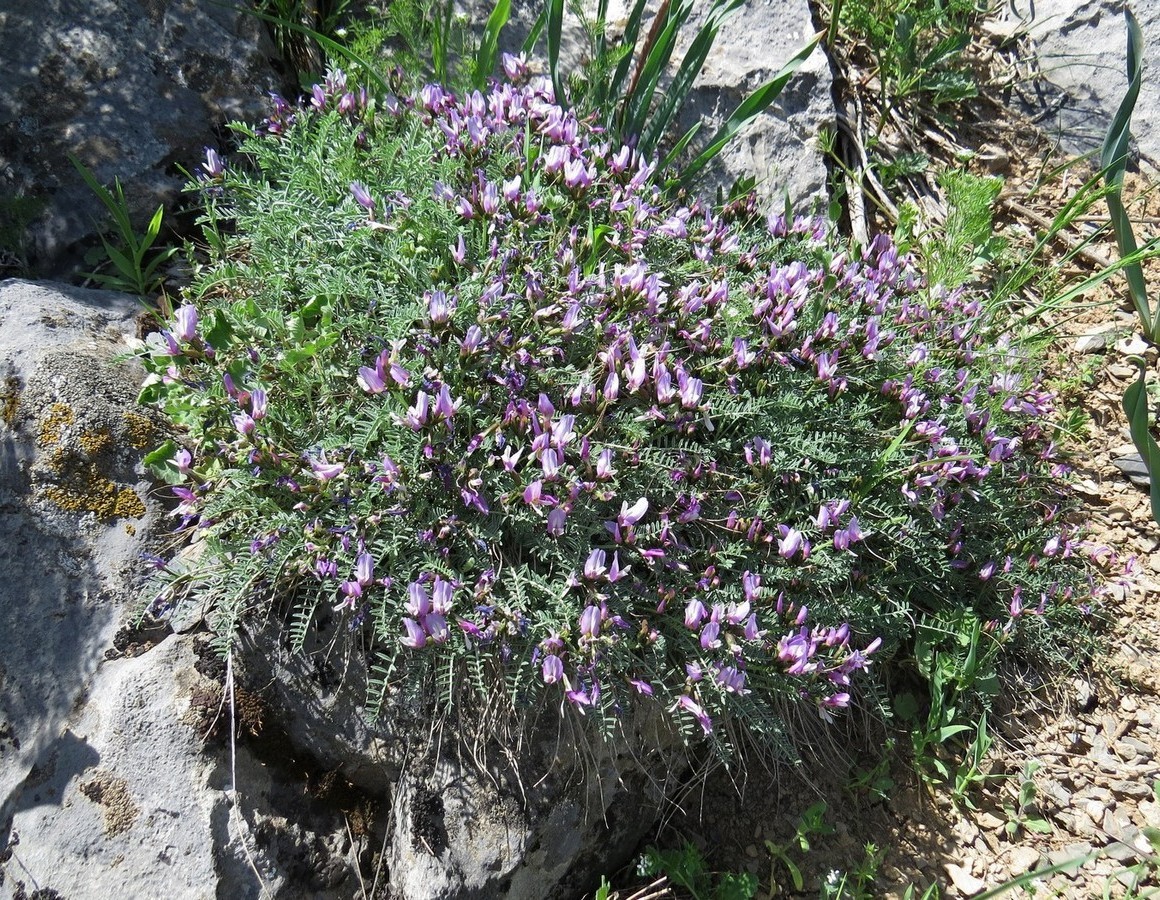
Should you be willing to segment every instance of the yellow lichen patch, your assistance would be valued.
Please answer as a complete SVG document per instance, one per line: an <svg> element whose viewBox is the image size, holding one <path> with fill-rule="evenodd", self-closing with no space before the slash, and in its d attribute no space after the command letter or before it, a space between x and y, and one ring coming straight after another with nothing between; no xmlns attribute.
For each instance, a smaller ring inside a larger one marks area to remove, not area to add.
<svg viewBox="0 0 1160 900"><path fill-rule="evenodd" d="M139 413L127 410L123 415L129 442L134 449L143 450L149 448L154 442L156 428L150 419Z"/></svg>
<svg viewBox="0 0 1160 900"><path fill-rule="evenodd" d="M58 402L52 405L41 419L39 424L38 439L39 446L47 448L59 445L62 439L63 431L75 421L74 411L66 404Z"/></svg>
<svg viewBox="0 0 1160 900"><path fill-rule="evenodd" d="M90 456L94 456L110 448L113 444L113 438L108 432L100 430L88 430L81 433L77 441L78 446Z"/></svg>
<svg viewBox="0 0 1160 900"><path fill-rule="evenodd" d="M98 472L96 466L90 463L79 467L66 482L59 484L45 484L42 489L43 497L63 510L80 514L91 512L100 520L109 521L119 518L140 518L146 514L146 506L134 489L128 487L120 488Z"/></svg>
<svg viewBox="0 0 1160 900"><path fill-rule="evenodd" d="M8 427L13 427L16 421L19 408L19 396L20 382L16 376L8 376L0 390L0 416Z"/></svg>

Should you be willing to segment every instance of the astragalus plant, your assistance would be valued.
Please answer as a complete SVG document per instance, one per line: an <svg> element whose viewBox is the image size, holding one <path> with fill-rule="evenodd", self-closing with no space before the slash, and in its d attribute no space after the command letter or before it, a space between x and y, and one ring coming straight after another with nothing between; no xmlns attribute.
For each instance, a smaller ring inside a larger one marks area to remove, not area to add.
<svg viewBox="0 0 1160 900"><path fill-rule="evenodd" d="M460 96L431 83L414 95L369 95L336 71L300 106L278 101L273 115L225 164L214 155L199 183L211 256L172 322L142 348L152 372L144 394L183 429L184 443L153 454L175 484L178 525L204 546L156 603L208 599L223 636L256 617L284 615L299 642L320 618L338 616L370 649L374 692L425 689L461 705L502 693L514 711L538 706L582 713L612 727L629 702L658 704L692 736L746 730L759 738L779 734L786 712L828 720L859 697L859 682L909 652L916 625L950 613L983 621L990 642L1010 643L1063 608L1085 575L1060 512L1060 473L1051 439L1052 396L976 299L929 286L884 237L865 248L846 246L821 220L758 216L750 200L719 210L669 201L651 181L654 163L555 105L551 84L505 58L506 79Z"/></svg>

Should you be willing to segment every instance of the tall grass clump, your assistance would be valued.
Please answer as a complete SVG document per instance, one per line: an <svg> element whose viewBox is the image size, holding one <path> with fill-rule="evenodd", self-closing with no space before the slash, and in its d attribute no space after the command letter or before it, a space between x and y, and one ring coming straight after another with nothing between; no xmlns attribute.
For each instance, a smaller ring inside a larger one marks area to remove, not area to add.
<svg viewBox="0 0 1160 900"><path fill-rule="evenodd" d="M230 160L209 165L199 183L209 257L170 323L141 348L150 373L143 398L170 414L182 437L151 456L175 487L177 529L201 545L155 605L207 601L220 635L270 615L284 616L299 645L323 616L338 615L370 649L374 698L404 686L427 685L455 704L503 696L513 712L543 703L614 724L630 702L655 703L691 735L777 737L790 717L828 720L862 696L860 686L913 660L916 630L951 622L974 632L983 652L1051 645L1049 627L1086 583L1052 439L1053 395L978 297L929 285L884 236L865 247L848 246L820 220L758 216L751 199L717 210L669 201L652 180L656 163L556 105L551 82L505 56L503 80L460 94L430 83L415 93L371 93L335 71L299 106L282 102Z"/></svg>

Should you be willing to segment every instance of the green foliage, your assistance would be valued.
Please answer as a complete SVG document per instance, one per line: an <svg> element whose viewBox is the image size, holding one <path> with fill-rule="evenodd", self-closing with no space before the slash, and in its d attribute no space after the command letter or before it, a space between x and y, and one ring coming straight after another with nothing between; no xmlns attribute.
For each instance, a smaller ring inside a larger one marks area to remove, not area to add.
<svg viewBox="0 0 1160 900"><path fill-rule="evenodd" d="M779 870L784 869L789 876L795 891L804 890L804 878L802 870L794 858L798 853L808 854L811 848L810 837L832 834L834 829L823 821L828 804L824 801L819 801L805 810L795 826L795 833L791 840L783 844L768 840L764 842L771 859L770 884L775 885L780 883Z"/></svg>
<svg viewBox="0 0 1160 900"><path fill-rule="evenodd" d="M1128 31L1127 62L1128 87L1106 136L1101 157L1105 180L1109 188L1106 199L1132 301L1136 309L1144 335L1153 344L1160 343L1160 309L1153 308L1149 298L1142 266L1138 260L1139 250L1130 221L1122 201L1122 182L1127 163L1131 118L1141 87L1143 68L1143 34L1132 12L1125 7L1125 17ZM1123 408L1128 418L1132 440L1141 455L1150 475L1150 497L1153 519L1160 525L1160 448L1150 431L1150 416L1145 387L1147 367L1143 360L1136 359L1140 377L1124 392Z"/></svg>
<svg viewBox="0 0 1160 900"><path fill-rule="evenodd" d="M868 843L864 846L862 858L853 872L839 870L831 872L821 885L819 900L873 900L880 895L874 889L874 883L886 851L873 843Z"/></svg>
<svg viewBox="0 0 1160 900"><path fill-rule="evenodd" d="M673 133L680 113L702 69L722 25L742 4L741 0L711 0L705 19L669 81L672 58L683 30L696 6L694 0L675 0L661 4L647 34L641 38L647 0L635 0L619 42L608 43L607 0L599 4L595 21L584 21L591 49L585 69L565 84L558 68L565 0L546 0L547 54L556 96L575 107L582 116L593 115L615 140L633 145L647 159L668 147L658 167L658 176L671 170L674 185L688 187L739 131L775 101L802 63L811 55L823 35L816 35L769 80L749 94L708 141L689 159L683 159L700 130L700 122L679 135Z"/></svg>
<svg viewBox="0 0 1160 900"><path fill-rule="evenodd" d="M101 185L92 172L74 157L70 156L70 160L92 192L97 196L111 215L119 242L115 244L102 234L101 239L106 256L115 269L115 273L90 273L89 277L105 287L147 297L161 292L164 278L157 270L177 253L177 248L152 249L161 231L164 207L159 205L143 232L136 231L120 181L115 179L112 192Z"/></svg>
<svg viewBox="0 0 1160 900"><path fill-rule="evenodd" d="M930 244L927 256L927 273L931 282L956 287L971 281L980 266L995 259L1005 248L1007 243L993 234L992 220L995 203L1002 189L1002 180L995 177L981 178L965 172L948 171L940 174L939 183L945 193L948 215L944 228Z"/></svg>
<svg viewBox="0 0 1160 900"><path fill-rule="evenodd" d="M25 272L29 269L27 239L27 228L43 211L46 205L46 199L13 193L9 195L0 196L0 270L14 269L19 273Z"/></svg>
<svg viewBox="0 0 1160 900"><path fill-rule="evenodd" d="M881 87L883 108L900 106L917 97L936 105L956 102L977 95L977 88L971 75L956 63L970 41L970 27L984 7L977 0L833 0L830 31L832 41L837 29L843 29L867 48L874 62Z"/></svg>
<svg viewBox="0 0 1160 900"><path fill-rule="evenodd" d="M915 765L922 777L933 785L952 781L954 746L966 747L968 754L954 775L953 795L961 801L971 786L979 781L982 760L991 744L986 732L985 718L974 718L1000 688L995 666L1001 644L976 620L959 612L933 618L920 625L916 632L914 664L926 689L925 698L905 691L895 696L894 711L910 728Z"/></svg>
<svg viewBox="0 0 1160 900"><path fill-rule="evenodd" d="M338 33L351 0L253 0L253 10L266 22L272 39L282 61L292 68L299 78L320 75L326 49L312 36L316 34L333 40Z"/></svg>
<svg viewBox="0 0 1160 900"><path fill-rule="evenodd" d="M192 187L203 196L209 259L167 329L141 348L152 374L142 394L182 427L188 449L163 448L152 461L178 483L179 517L205 549L160 597L158 608L190 594L213 608L221 635L272 612L285 617L298 648L326 609L338 612L371 661L373 710L389 691L438 705L485 703L511 717L563 705L612 730L635 703L657 703L687 736L729 754L733 732L777 753L794 744L786 719L824 722L859 700L874 709L867 679L910 671L926 748L959 736L984 712L1000 651L1034 655L1060 639L1051 629L1086 582L1073 531L1059 524L1067 498L1053 466L1052 400L1031 360L975 296L925 286L909 259L883 237L867 248L850 247L814 219L759 221L748 197L719 212L672 201L648 181L652 165L554 105L544 79L492 87L497 97L455 96L431 84L412 96L365 95L335 71L302 108L280 104L261 134L249 132L238 159ZM1036 611L1023 615L1019 596L1035 597Z"/></svg>
<svg viewBox="0 0 1160 900"><path fill-rule="evenodd" d="M758 883L756 877L748 873L716 873L709 869L703 856L692 843L687 842L678 849L664 850L653 847L647 848L638 863L637 873L644 877L666 876L671 884L686 892L694 900L753 900L757 893Z"/></svg>
<svg viewBox="0 0 1160 900"><path fill-rule="evenodd" d="M1037 790L1033 775L1042 767L1038 762L1030 760L1025 763L1020 780L1016 804L1003 804L1008 819L1004 827L1009 838L1016 839L1023 830L1040 834L1051 834L1053 829L1050 823L1039 815L1035 805Z"/></svg>

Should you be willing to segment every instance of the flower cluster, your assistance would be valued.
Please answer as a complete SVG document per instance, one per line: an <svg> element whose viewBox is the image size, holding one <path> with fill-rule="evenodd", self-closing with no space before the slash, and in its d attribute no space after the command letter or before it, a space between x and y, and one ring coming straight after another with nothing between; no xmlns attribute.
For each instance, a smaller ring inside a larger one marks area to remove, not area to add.
<svg viewBox="0 0 1160 900"><path fill-rule="evenodd" d="M1056 520L1058 463L1050 439L1051 396L971 296L925 287L912 262L882 236L863 249L843 247L819 219L756 221L746 201L722 210L670 202L653 183L654 162L615 144L555 102L550 83L508 58L508 79L462 96L430 84L410 98L371 98L335 72L296 110L284 104L248 148L258 171L213 163L226 195L218 212L258 229L264 195L301 189L285 172L289 155L343 159L312 180L327 185L300 215L303 258L281 268L372 272L361 288L315 289L279 275L269 296L236 252L219 263L234 275L229 290L198 293L201 313L215 328L200 336L194 307L185 305L155 351L155 397L186 415L203 466L181 459L182 522L214 532L224 555L244 546L283 590L328 605L373 632L380 654L403 662L479 655L520 676L517 692L555 692L571 707L615 712L632 696L650 697L710 733L718 716L806 701L824 718L851 702L854 675L905 641L913 617L959 603L994 623L1015 621L1029 592L1043 595L1040 612L1075 589L1075 536ZM189 403L190 396L221 395L227 408Z"/></svg>

